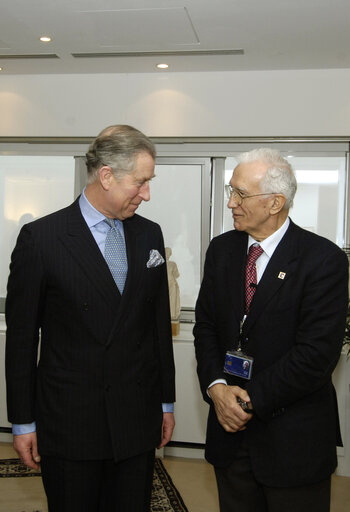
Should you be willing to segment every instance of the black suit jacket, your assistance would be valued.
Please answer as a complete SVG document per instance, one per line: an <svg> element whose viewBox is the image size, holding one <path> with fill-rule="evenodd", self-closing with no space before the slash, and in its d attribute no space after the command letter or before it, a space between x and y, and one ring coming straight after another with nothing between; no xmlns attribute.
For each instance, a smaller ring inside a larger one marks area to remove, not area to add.
<svg viewBox="0 0 350 512"><path fill-rule="evenodd" d="M69 207L24 226L18 238L12 257L6 304L7 338L6 361L8 417L11 423L37 422L39 453L77 459L113 458L120 460L154 448L161 439L162 402L174 402L174 369L167 284L166 263L149 270L146 266L151 249L157 249L165 258L162 234L158 225L137 215L124 221L124 228L128 258L128 274L123 295L121 296L104 259L81 214L78 199ZM37 367L37 353L39 328L41 332L40 360Z"/></svg>
<svg viewBox="0 0 350 512"><path fill-rule="evenodd" d="M216 238L211 243L207 253L204 276L196 307L195 343L199 377L204 399L210 403L206 390L209 384L218 378L226 378L228 383L246 387L256 413L244 432L228 433L218 423L214 409L211 405L208 421L206 455L208 460L216 466L226 466L231 462L244 436L247 440L253 468L257 480L268 486L297 486L319 481L328 477L336 466L336 443L338 431L336 399L331 377L341 351L347 307L348 279L348 263L345 253L330 241L302 229L291 222L287 231L270 260L257 288L243 331L243 349L254 358L252 379L247 381L229 376L222 372L226 350L237 347L240 321L244 311L244 273L247 254L248 234L233 230Z"/></svg>

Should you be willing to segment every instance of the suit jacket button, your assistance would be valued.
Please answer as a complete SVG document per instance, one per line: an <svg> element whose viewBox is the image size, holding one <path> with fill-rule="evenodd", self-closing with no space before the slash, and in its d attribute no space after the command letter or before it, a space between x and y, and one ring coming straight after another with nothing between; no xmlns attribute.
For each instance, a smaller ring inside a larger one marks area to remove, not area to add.
<svg viewBox="0 0 350 512"><path fill-rule="evenodd" d="M88 303L84 303L83 305L83 309L84 311L88 311L89 307Z"/></svg>
<svg viewBox="0 0 350 512"><path fill-rule="evenodd" d="M112 387L108 384L106 385L105 386L105 390L107 393L110 389Z"/></svg>

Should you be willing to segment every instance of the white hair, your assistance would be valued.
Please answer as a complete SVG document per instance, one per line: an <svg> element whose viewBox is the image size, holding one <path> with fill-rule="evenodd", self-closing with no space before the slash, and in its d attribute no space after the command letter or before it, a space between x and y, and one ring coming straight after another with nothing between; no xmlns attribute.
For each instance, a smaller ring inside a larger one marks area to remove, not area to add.
<svg viewBox="0 0 350 512"><path fill-rule="evenodd" d="M294 172L292 167L290 164L277 150L269 148L259 148L240 154L238 157L238 163L244 163L261 161L267 164L268 168L265 175L260 182L260 187L262 192L271 193L279 193L284 195L286 199L284 209L288 209L292 207L294 198L297 188L297 184Z"/></svg>

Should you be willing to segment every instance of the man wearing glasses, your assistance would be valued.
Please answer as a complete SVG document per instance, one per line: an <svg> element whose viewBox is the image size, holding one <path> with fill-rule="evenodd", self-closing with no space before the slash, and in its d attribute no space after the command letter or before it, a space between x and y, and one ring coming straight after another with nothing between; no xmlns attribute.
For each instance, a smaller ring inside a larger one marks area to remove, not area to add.
<svg viewBox="0 0 350 512"><path fill-rule="evenodd" d="M330 477L336 466L336 445L340 438L335 391L330 380L342 347L348 297L348 263L345 253L330 241L296 226L288 216L297 187L293 171L289 163L275 150L262 148L241 155L226 191L235 229L212 240L207 252L204 275L196 307L195 344L199 378L204 399L210 404L206 445L206 459L215 466L221 512L317 512L328 512L330 505Z"/></svg>

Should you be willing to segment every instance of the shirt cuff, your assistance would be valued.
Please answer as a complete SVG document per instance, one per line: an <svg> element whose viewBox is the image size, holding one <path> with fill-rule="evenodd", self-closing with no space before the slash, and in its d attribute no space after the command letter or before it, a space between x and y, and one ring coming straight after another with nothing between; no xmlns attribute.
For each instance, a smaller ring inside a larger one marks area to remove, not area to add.
<svg viewBox="0 0 350 512"><path fill-rule="evenodd" d="M12 427L12 431L13 435L20 435L36 432L36 424L34 421L33 423L23 424L13 424Z"/></svg>
<svg viewBox="0 0 350 512"><path fill-rule="evenodd" d="M207 396L208 394L209 398L211 398L209 393L209 389L216 384L221 383L227 385L227 381L224 379L220 378L215 380L210 384L209 385L207 389Z"/></svg>
<svg viewBox="0 0 350 512"><path fill-rule="evenodd" d="M163 413L173 413L174 411L174 404L172 403L163 403L162 405Z"/></svg>

